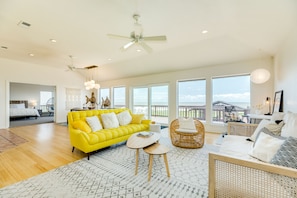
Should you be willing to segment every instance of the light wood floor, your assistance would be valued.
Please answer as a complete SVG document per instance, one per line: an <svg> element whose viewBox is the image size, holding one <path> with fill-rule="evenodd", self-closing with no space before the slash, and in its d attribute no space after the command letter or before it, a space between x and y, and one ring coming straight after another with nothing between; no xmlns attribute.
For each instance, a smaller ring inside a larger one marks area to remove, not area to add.
<svg viewBox="0 0 297 198"><path fill-rule="evenodd" d="M72 147L70 144L67 127L52 123L44 124L10 128L0 130L8 130L13 133L28 140L29 141L14 148L0 153L0 188L45 172L50 170L77 160L87 156L85 154L76 149L72 154ZM206 133L205 140L205 144L214 144L216 139L219 137L219 134L210 133Z"/></svg>

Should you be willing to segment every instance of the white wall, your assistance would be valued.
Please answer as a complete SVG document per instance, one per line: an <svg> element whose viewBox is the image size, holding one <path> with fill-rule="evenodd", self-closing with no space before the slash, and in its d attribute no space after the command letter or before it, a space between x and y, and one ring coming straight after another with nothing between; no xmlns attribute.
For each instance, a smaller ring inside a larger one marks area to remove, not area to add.
<svg viewBox="0 0 297 198"><path fill-rule="evenodd" d="M297 112L297 87L296 89L297 83L297 25L294 30L290 34L285 41L277 54L275 58L275 91L283 90L284 102L284 112L290 111Z"/></svg>
<svg viewBox="0 0 297 198"><path fill-rule="evenodd" d="M66 118L68 111L65 107L65 102L66 98L65 91L66 88L74 88L82 90L81 99L82 103L85 102L85 95L89 93L84 90L84 78L77 73L73 72L66 72L64 66L61 66L61 69L57 69L49 67L41 67L38 65L30 64L11 60L5 59L0 59L0 121L0 128L9 128L9 103L10 97L9 93L10 87L9 88L10 82L24 83L33 84L55 86L56 88L56 107L55 122L66 122Z"/></svg>
<svg viewBox="0 0 297 198"><path fill-rule="evenodd" d="M207 85L207 95L206 97L207 101L211 101L212 96L211 95L212 91L211 82L211 77L223 76L227 76L241 74L249 74L255 69L260 68L264 68L268 69L271 73L271 77L269 81L263 84L259 85L251 83L251 104L252 106L256 104L263 103L263 100L268 96L273 97L274 92L273 81L274 77L273 72L273 62L272 58L265 58L261 59L246 61L230 64L225 64L213 66L196 68L195 69L159 74L124 79L102 82L100 82L102 88L122 86L126 86L128 91L133 87L138 86L160 84L165 83L169 84L169 121L175 119L177 114L176 100L177 80L195 79L199 79L203 78L206 79ZM211 124L211 116L212 115L208 114L206 120L205 126L207 131L220 132L224 132L227 128L220 125ZM207 112L211 112L211 103L207 103ZM129 98L127 98L127 104L130 104Z"/></svg>

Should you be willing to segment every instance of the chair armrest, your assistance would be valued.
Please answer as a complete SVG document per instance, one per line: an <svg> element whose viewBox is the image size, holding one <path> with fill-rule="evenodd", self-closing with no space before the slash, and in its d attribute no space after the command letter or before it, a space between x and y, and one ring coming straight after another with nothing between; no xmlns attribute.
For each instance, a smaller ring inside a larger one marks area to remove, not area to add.
<svg viewBox="0 0 297 198"><path fill-rule="evenodd" d="M247 137L251 136L254 132L258 125L258 124L241 123L237 122L228 122L228 134L230 135L234 135L247 136Z"/></svg>
<svg viewBox="0 0 297 198"><path fill-rule="evenodd" d="M218 197L283 197L295 197L297 192L297 169L289 168L275 165L258 161L250 161L219 154L211 153L209 155L209 198Z"/></svg>

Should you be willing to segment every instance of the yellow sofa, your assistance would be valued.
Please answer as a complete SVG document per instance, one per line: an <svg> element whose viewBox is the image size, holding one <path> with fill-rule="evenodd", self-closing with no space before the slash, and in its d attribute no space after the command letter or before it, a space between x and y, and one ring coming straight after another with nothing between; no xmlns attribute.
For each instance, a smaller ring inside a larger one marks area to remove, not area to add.
<svg viewBox="0 0 297 198"><path fill-rule="evenodd" d="M68 113L68 130L69 132L71 145L73 146L72 152L74 151L74 147L88 154L88 158L89 160L90 153L97 150L110 146L117 143L125 141L133 134L137 132L142 131L149 130L149 125L151 121L149 120L139 120L139 123L135 123L135 121L129 124L115 128L103 129L93 132L89 129L92 129L87 125L86 117L98 116L98 117L101 122L101 115L113 112L117 114L126 110L128 110L132 117L132 118L136 116L128 109L102 109L98 110L74 111Z"/></svg>

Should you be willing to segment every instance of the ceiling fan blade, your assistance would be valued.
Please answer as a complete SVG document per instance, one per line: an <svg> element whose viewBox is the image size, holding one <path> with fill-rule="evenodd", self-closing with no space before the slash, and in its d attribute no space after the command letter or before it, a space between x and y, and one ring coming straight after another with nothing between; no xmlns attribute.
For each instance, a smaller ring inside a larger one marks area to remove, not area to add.
<svg viewBox="0 0 297 198"><path fill-rule="evenodd" d="M163 36L158 36L144 37L143 38L144 41L166 41L166 39L167 39L165 35L161 35Z"/></svg>
<svg viewBox="0 0 297 198"><path fill-rule="evenodd" d="M106 35L110 38L117 39L132 39L130 37L118 35L112 34L108 34Z"/></svg>
<svg viewBox="0 0 297 198"><path fill-rule="evenodd" d="M126 50L137 42L135 40L134 41L133 39L132 41L124 45L121 49L121 50L125 51Z"/></svg>
<svg viewBox="0 0 297 198"><path fill-rule="evenodd" d="M139 42L139 43L144 49L146 51L149 53L153 52L152 51L152 48L145 43L143 42Z"/></svg>

